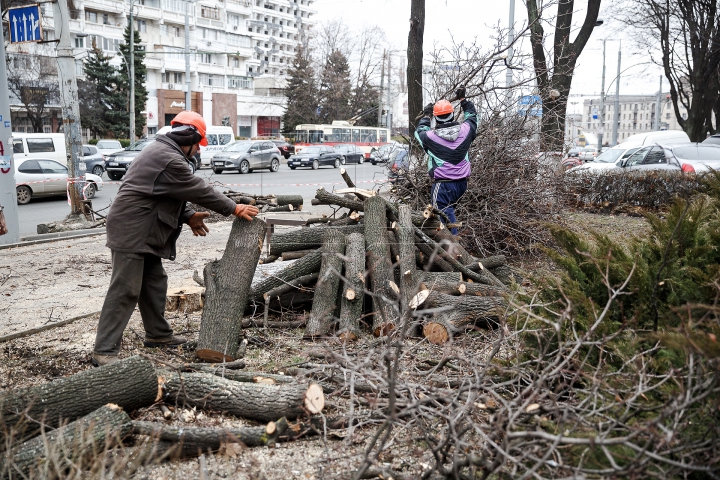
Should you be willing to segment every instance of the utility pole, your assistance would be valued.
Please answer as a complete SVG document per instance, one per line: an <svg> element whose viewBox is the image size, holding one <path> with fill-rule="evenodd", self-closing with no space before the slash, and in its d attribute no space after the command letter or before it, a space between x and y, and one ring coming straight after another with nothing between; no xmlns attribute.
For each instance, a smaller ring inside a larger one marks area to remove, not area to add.
<svg viewBox="0 0 720 480"><path fill-rule="evenodd" d="M129 119L130 127L129 135L131 144L135 142L135 83L134 60L134 21L133 16L134 4L134 0L131 0L130 5L130 38L129 42L130 62L129 71L130 97Z"/></svg>
<svg viewBox="0 0 720 480"><path fill-rule="evenodd" d="M392 116L391 109L392 111L391 90L391 73L392 55L388 53L388 71L387 100L388 98L387 106L386 127L391 130L392 128Z"/></svg>
<svg viewBox="0 0 720 480"><path fill-rule="evenodd" d="M71 211L70 216L83 214L83 208L82 203L86 169L83 159L78 94L75 69L76 69L72 43L68 26L70 15L66 0L59 0L53 3L53 12L55 32L59 32L60 36L57 51L58 72L61 95L63 125L66 147L68 154L67 164L69 168L68 180L69 184L68 191L70 199Z"/></svg>
<svg viewBox="0 0 720 480"><path fill-rule="evenodd" d="M386 52L384 49L381 68L381 80L379 92L379 96L377 118L377 124L379 128L382 124L382 110L383 104L384 82L384 78L385 74L384 72Z"/></svg>
<svg viewBox="0 0 720 480"><path fill-rule="evenodd" d="M7 100L0 103L0 116L4 119L0 123L0 216L4 217L7 233L3 234L0 230L0 244L7 244L19 242L19 224L15 175L15 167L13 161L13 151L11 139L12 133L10 122L9 91L8 91L4 41L0 41L0 79L0 97Z"/></svg>
<svg viewBox="0 0 720 480"><path fill-rule="evenodd" d="M619 112L619 98L620 96L619 91L621 68L621 42L618 50L617 71L617 76L615 80L616 84L616 91L614 104L614 108L612 136L612 142L613 146L618 144L618 136Z"/></svg>
<svg viewBox="0 0 720 480"><path fill-rule="evenodd" d="M508 41L508 47L512 44L514 40L514 22L515 4L515 0L509 0L509 18ZM512 85L513 77L512 71L508 66L506 74L506 87L508 88ZM506 61L509 66L513 56L513 50L511 46L507 53L507 59Z"/></svg>
<svg viewBox="0 0 720 480"><path fill-rule="evenodd" d="M185 27L184 31L185 35L185 82L186 86L185 99L185 110L192 111L191 96L191 89L190 66L190 55L189 38L190 34L189 23L189 1L186 0L185 5Z"/></svg>
<svg viewBox="0 0 720 480"><path fill-rule="evenodd" d="M598 156L602 149L602 143L604 131L604 118L605 114L604 110L605 88L605 76L606 72L605 55L606 40L603 38L603 56L602 73L601 90L599 112L599 125L597 139L598 137L597 152Z"/></svg>
<svg viewBox="0 0 720 480"><path fill-rule="evenodd" d="M659 89L656 102L656 112L654 125L653 129L656 131L660 130L661 103L662 93L662 82L663 78L660 74L660 82Z"/></svg>

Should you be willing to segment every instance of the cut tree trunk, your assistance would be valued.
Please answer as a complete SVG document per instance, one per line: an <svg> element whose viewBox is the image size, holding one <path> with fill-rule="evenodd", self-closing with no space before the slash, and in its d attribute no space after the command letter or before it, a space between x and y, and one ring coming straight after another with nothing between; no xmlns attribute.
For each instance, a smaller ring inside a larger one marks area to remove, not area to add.
<svg viewBox="0 0 720 480"><path fill-rule="evenodd" d="M203 306L203 302L202 295L205 289L201 287L192 285L184 287L169 289L167 293L165 310L168 312L177 311L184 313L189 313L202 310Z"/></svg>
<svg viewBox="0 0 720 480"><path fill-rule="evenodd" d="M303 257L311 253L318 252L318 249L310 249L306 250L301 250L289 252L283 252L281 256L283 262L284 261L295 260Z"/></svg>
<svg viewBox="0 0 720 480"><path fill-rule="evenodd" d="M425 283L432 282L436 280L443 282L462 282L462 274L459 272L419 272L419 278Z"/></svg>
<svg viewBox="0 0 720 480"><path fill-rule="evenodd" d="M298 229L280 233L273 234L270 243L270 255L280 255L284 252L313 249L321 247L324 233L327 231L328 227L322 226L317 227L311 227ZM345 235L352 233L363 233L363 226L346 226L336 228Z"/></svg>
<svg viewBox="0 0 720 480"><path fill-rule="evenodd" d="M250 372L225 368L220 364L215 366L205 365L190 365L185 365L184 370L197 371L204 373L208 373L232 381L248 383L255 383L269 385L288 383L295 383L295 378L287 375L269 374L261 372Z"/></svg>
<svg viewBox="0 0 720 480"><path fill-rule="evenodd" d="M337 332L339 337L342 341L354 341L359 337L360 331L359 321L362 314L365 282L365 243L364 236L359 233L354 233L347 236L347 244L345 256L344 275L345 282L341 297L341 310L339 324Z"/></svg>
<svg viewBox="0 0 720 480"><path fill-rule="evenodd" d="M399 264L399 248L398 244L399 242L397 236L394 231L390 230L386 230L386 240L390 249L391 258L392 264Z"/></svg>
<svg viewBox="0 0 720 480"><path fill-rule="evenodd" d="M479 325L485 327L496 324L499 317L505 312L506 302L502 297L453 296L431 291L421 291L417 296L415 303L425 309L445 309L434 313L433 317L424 325L423 334L432 344L442 344L448 341L453 334L459 333Z"/></svg>
<svg viewBox="0 0 720 480"><path fill-rule="evenodd" d="M496 287L479 283L472 283L464 282L455 277L434 275L426 273L421 273L423 280L421 284L421 289L426 289L445 294L456 296L460 295L479 296L501 296L508 292L504 289L499 289Z"/></svg>
<svg viewBox="0 0 720 480"><path fill-rule="evenodd" d="M128 412L153 404L159 397L158 381L153 364L148 360L139 356L133 356L105 366L85 371L36 386L2 392L0 396L4 429L8 430L13 426L21 430L15 438L26 438L39 431L41 422L47 427L56 428L66 421L73 421L109 403L115 404Z"/></svg>
<svg viewBox="0 0 720 480"><path fill-rule="evenodd" d="M309 254L293 262L285 268L275 271L270 275L253 286L251 297L255 301L264 303L263 299L263 295L271 290L291 281L304 276L319 272L321 264L322 256L320 252Z"/></svg>
<svg viewBox="0 0 720 480"><path fill-rule="evenodd" d="M365 239L367 255L367 269L370 274L373 311L373 335L378 336L386 336L394 329L398 315L393 300L395 295L390 286L390 282L394 282L394 274L390 257L390 250L385 233L387 229L387 219L385 201L380 197L371 197L365 201Z"/></svg>
<svg viewBox="0 0 720 480"><path fill-rule="evenodd" d="M304 201L302 195L278 195L275 197L276 205L280 206L291 205L295 207L301 207Z"/></svg>
<svg viewBox="0 0 720 480"><path fill-rule="evenodd" d="M506 285L512 284L513 279L513 275L512 270L508 265L502 265L492 269L492 273L502 282Z"/></svg>
<svg viewBox="0 0 720 480"><path fill-rule="evenodd" d="M178 374L169 372L165 377L164 388L168 399L191 407L219 411L232 415L262 421L276 420L282 416L292 420L305 412L313 414L318 413L324 408L324 397L321 386L314 384L301 384L295 383L270 385L232 381L207 373L186 373Z"/></svg>
<svg viewBox="0 0 720 480"><path fill-rule="evenodd" d="M331 228L325 233L322 251L322 260L311 311L304 335L305 338L313 338L326 335L332 327L334 322L334 314L337 304L343 261L346 245L346 239L343 233Z"/></svg>
<svg viewBox="0 0 720 480"><path fill-rule="evenodd" d="M299 211L302 207L296 207L290 204L286 205L280 206L269 206L261 211L264 213L273 213L286 212Z"/></svg>
<svg viewBox="0 0 720 480"><path fill-rule="evenodd" d="M204 279L206 287L205 304L202 317L196 354L198 358L209 362L231 361L236 358L239 346L242 316L248 302L253 276L259 260L265 233L265 222L256 217L250 222L241 218L235 218L222 259L207 263L204 272Z"/></svg>
<svg viewBox="0 0 720 480"><path fill-rule="evenodd" d="M346 183L349 189L350 188L355 188L356 186L350 177L346 169L345 168L341 168L340 173L343 179ZM361 197L357 197L361 199L363 198Z"/></svg>
<svg viewBox="0 0 720 480"><path fill-rule="evenodd" d="M331 193L321 187L316 192L315 198L312 203L315 205L334 205L347 208L359 212L364 210L364 206L362 201L351 199Z"/></svg>
<svg viewBox="0 0 720 480"><path fill-rule="evenodd" d="M131 420L128 414L115 404L108 404L72 422L25 442L14 449L11 454L12 470L16 469L32 478L49 478L51 472L63 472L70 467L76 468L104 451L122 443L123 438L131 432Z"/></svg>
<svg viewBox="0 0 720 480"><path fill-rule="evenodd" d="M410 301L415 294L418 287L418 277L415 267L415 250L414 235L410 207L402 204L399 208L399 216L397 228L399 267L401 282L401 311L406 313Z"/></svg>

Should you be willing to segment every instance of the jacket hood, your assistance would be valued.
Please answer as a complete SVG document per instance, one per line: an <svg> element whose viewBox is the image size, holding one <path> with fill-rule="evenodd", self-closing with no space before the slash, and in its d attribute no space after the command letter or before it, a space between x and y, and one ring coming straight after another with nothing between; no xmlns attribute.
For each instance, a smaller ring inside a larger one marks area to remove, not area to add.
<svg viewBox="0 0 720 480"><path fill-rule="evenodd" d="M461 129L461 125L455 125L451 126L437 129L434 130L435 134L447 141L454 142L458 137Z"/></svg>

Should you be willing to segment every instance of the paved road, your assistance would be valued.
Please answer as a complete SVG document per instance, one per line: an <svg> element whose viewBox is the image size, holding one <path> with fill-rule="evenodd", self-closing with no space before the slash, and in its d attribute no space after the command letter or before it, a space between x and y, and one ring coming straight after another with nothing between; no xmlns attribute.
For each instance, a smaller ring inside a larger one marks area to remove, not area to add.
<svg viewBox="0 0 720 480"><path fill-rule="evenodd" d="M345 184L339 174L339 170L331 167L322 167L318 170L304 169L291 170L285 165L281 165L279 172L259 171L244 175L234 172L225 172L219 175L206 168L195 173L211 182L217 182L219 190L231 189L252 194L303 194L307 206L321 184L328 190L335 188L342 188ZM29 205L19 205L20 236L36 234L36 224L62 220L69 212L69 206L65 197L34 199ZM346 169L358 187L372 189L375 181L382 181L386 176L384 166L372 166L369 162L361 165L346 165ZM110 182L105 174L103 178L106 182L102 191L99 192L93 201L93 206L96 211L107 207L115 196L119 188L119 182Z"/></svg>

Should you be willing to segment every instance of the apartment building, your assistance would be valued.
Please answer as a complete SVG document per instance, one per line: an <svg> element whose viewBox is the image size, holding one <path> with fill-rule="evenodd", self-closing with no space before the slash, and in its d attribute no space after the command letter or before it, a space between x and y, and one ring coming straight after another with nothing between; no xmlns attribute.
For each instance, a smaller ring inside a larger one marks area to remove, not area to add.
<svg viewBox="0 0 720 480"><path fill-rule="evenodd" d="M68 23L74 43L78 77L83 75L83 61L94 41L111 59L111 64L120 69L128 67L118 51L132 6L134 28L139 32L146 52L145 63L147 74L145 81L149 94L144 113L147 117L146 133L151 134L169 123L173 116L184 109L191 109L201 114L210 125L230 124L238 136L247 137L277 135L285 103L282 92L287 80L287 72L300 45L307 42L314 22L313 0L129 0L122 2L111 0L76 0ZM43 28L46 40L55 38L51 3L42 4ZM33 55L45 46L31 44L8 46L8 55ZM48 129L56 129L59 107L52 105ZM185 106L185 95L189 85L192 105ZM24 129L22 118L16 115L18 129ZM186 62L189 58L190 78L186 78ZM186 18L189 24L189 38L185 34ZM186 41L190 54L186 55Z"/></svg>
<svg viewBox="0 0 720 480"><path fill-rule="evenodd" d="M618 142L620 143L631 135L654 130L657 100L657 95L636 95L632 96L619 96ZM612 125L614 117L614 97L607 97L604 105L603 112L600 112L600 98L585 99L583 103L582 120L575 124L576 129L597 134L600 120L604 115L604 144L609 145L612 138ZM661 97L660 112L660 130L682 130L677 121L669 93L663 93ZM683 118L687 118L687 111L681 107L680 112ZM592 117L596 115L597 119Z"/></svg>

